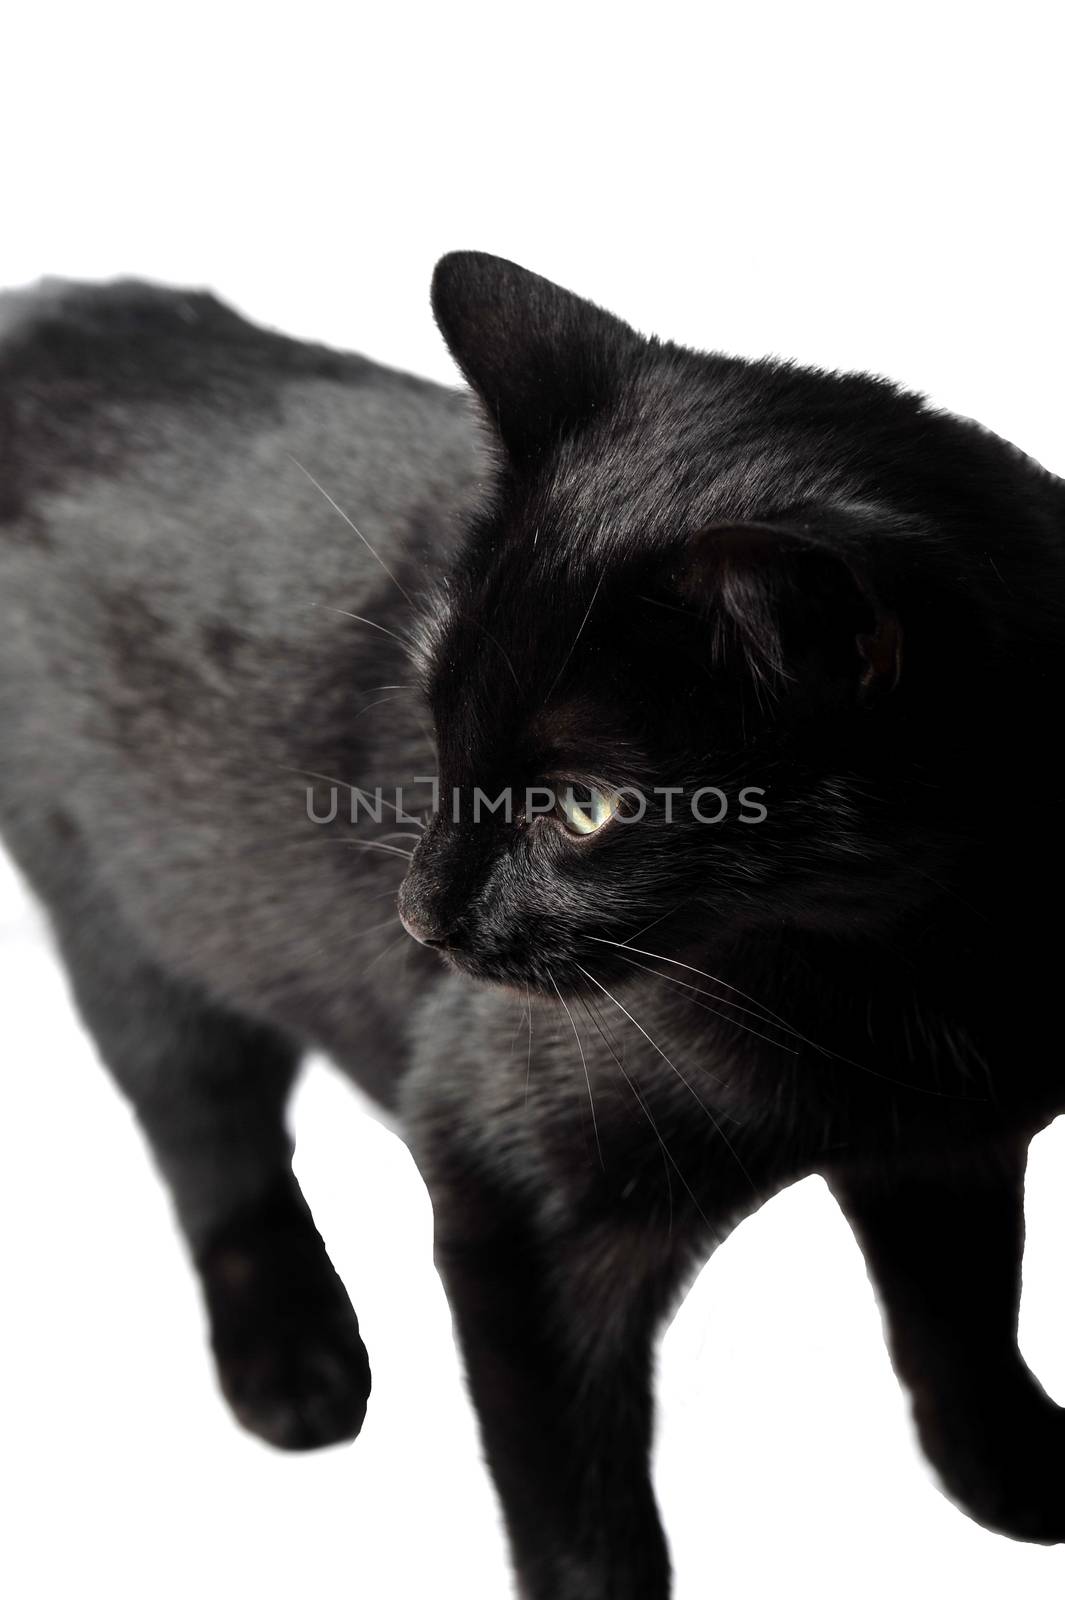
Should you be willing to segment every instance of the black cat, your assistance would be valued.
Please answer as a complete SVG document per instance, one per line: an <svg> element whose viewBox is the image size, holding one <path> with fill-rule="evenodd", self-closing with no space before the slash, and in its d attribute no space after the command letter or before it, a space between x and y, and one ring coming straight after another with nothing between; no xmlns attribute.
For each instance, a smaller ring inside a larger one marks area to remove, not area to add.
<svg viewBox="0 0 1065 1600"><path fill-rule="evenodd" d="M537 1600L655 1600L669 1591L669 1566L648 1476L653 1338L693 1269L738 1219L802 1174L825 1174L865 1248L924 1445L951 1496L986 1525L1032 1541L1065 1541L1065 1418L1026 1368L1016 1346L1026 1144L1065 1104L1056 1025L1061 879L1056 763L1065 567L1065 485L997 437L878 380L707 356L654 340L515 265L462 253L437 268L434 311L486 419L479 425L462 394L253 328L209 298L140 287L54 288L0 302L0 818L15 857L48 906L82 1014L149 1134L202 1277L222 1386L244 1425L287 1448L323 1445L359 1431L370 1381L356 1320L292 1176L283 1107L301 1052L319 1045L402 1119L434 1200L437 1246L524 1594ZM383 932L395 893L409 940Z"/></svg>

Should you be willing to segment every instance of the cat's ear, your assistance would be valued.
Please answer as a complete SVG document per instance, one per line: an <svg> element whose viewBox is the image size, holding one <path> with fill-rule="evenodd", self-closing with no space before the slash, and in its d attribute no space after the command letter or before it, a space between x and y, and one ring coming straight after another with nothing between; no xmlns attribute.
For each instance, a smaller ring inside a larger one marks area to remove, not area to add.
<svg viewBox="0 0 1065 1600"><path fill-rule="evenodd" d="M672 587L687 606L694 607L710 624L712 653L720 660L740 659L759 685L771 692L819 679L870 705L898 685L902 663L902 631L896 614L881 598L858 553L841 550L834 541L821 537L816 527L751 524L727 524L705 528L679 552L671 569Z"/></svg>
<svg viewBox="0 0 1065 1600"><path fill-rule="evenodd" d="M510 458L518 465L534 461L593 417L615 391L626 354L636 351L644 341L626 324L591 303L506 260L478 252L454 252L443 257L435 269L431 303L439 327L463 375L481 399Z"/></svg>

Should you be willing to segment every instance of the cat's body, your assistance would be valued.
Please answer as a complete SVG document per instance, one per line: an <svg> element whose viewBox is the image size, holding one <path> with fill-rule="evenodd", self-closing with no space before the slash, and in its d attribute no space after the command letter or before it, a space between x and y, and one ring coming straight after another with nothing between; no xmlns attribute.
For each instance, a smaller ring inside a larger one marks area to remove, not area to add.
<svg viewBox="0 0 1065 1600"><path fill-rule="evenodd" d="M386 634L339 613L367 612L380 627L404 628L407 608L351 530L305 474L321 477L396 571L441 571L479 474L475 423L464 397L359 360L263 337L206 297L122 286L42 295L9 329L1 358L5 407L16 413L2 548L4 831L33 879L57 877L81 923L102 903L96 937L105 939L116 893L132 940L171 972L357 1065L385 1028L405 1032L409 994L387 981L359 996L361 967L389 940L351 941L390 914L389 900L371 896L398 883L397 857L335 848L307 824L306 789L316 768L366 785L433 768L417 696L392 686L411 676L404 650ZM438 966L402 940L397 972L413 966L411 990L440 975ZM398 1045L367 1076L393 1098ZM362 827L360 838L391 830Z"/></svg>
<svg viewBox="0 0 1065 1600"><path fill-rule="evenodd" d="M297 1055L317 1044L403 1120L435 1200L438 1249L526 1593L556 1600L662 1596L669 1580L647 1475L652 1335L690 1270L735 1220L798 1175L824 1171L857 1227L887 1306L897 1365L914 1392L922 1438L952 1491L978 1516L1019 1536L1065 1540L1062 1422L1015 1352L1024 1148L1065 1102L1055 1026L1057 947L1042 914L1061 892L1053 752L1065 583L1065 486L999 441L882 385L703 357L655 344L515 268L459 257L437 282L437 315L500 432L503 460L485 445L466 396L252 329L208 299L133 288L54 291L0 308L0 824L17 859L50 908L83 1014L150 1133L203 1275L223 1383L242 1419L275 1442L308 1446L357 1431L368 1385L353 1320L289 1175L282 1106ZM682 789L681 822L609 820L599 838L574 843L554 818L453 822L448 795L528 785L551 775ZM765 822L701 825L682 809L694 786L764 790ZM324 812L331 782L384 790L384 821L313 823L306 786ZM424 828L388 814L398 784L416 810L439 758L444 807ZM390 920L407 847L422 838L399 904L408 928L486 986L451 972ZM421 596L436 587L431 623L416 640L438 747L407 648Z"/></svg>

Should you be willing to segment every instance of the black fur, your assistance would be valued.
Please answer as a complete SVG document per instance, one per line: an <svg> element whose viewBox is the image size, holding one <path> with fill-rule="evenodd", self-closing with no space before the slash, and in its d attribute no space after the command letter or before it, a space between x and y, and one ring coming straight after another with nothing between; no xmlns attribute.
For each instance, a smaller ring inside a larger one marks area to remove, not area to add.
<svg viewBox="0 0 1065 1600"><path fill-rule="evenodd" d="M648 1477L653 1336L692 1269L739 1218L800 1175L825 1173L865 1248L925 1447L950 1493L975 1517L1018 1538L1065 1541L1065 1424L1016 1351L1026 1142L1065 1105L1055 1026L1057 949L1044 920L1062 892L1054 783L1065 545L1065 486L1008 444L881 381L708 356L657 342L506 261L458 254L439 265L432 303L484 413L484 440L460 396L256 331L200 296L67 290L11 309L0 357L4 492L0 814L16 857L49 905L84 1015L152 1137L204 1278L222 1381L242 1422L295 1447L357 1432L368 1382L353 1317L289 1173L282 1104L300 1050L318 1043L402 1117L434 1200L437 1243L523 1591L537 1600L654 1600L668 1593L668 1563ZM408 785L438 767L443 806L425 819L403 884L403 819L313 827L300 784ZM584 839L524 803L526 789L570 781L629 793L616 818ZM517 794L513 818L470 814L474 790ZM695 819L688 798L711 785L730 803L720 824ZM394 889L415 946L375 932ZM430 750L408 646L433 720Z"/></svg>

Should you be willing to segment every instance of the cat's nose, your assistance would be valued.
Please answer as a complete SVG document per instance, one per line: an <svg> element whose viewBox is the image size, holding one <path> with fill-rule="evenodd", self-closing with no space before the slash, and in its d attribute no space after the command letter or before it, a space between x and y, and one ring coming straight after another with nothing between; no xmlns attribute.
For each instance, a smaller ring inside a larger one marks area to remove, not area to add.
<svg viewBox="0 0 1065 1600"><path fill-rule="evenodd" d="M416 872L412 872L401 886L398 897L397 907L400 920L406 932L420 944L433 947L444 947L448 942L449 929L445 917L441 916L439 907L433 904L435 897L426 890L425 880Z"/></svg>
<svg viewBox="0 0 1065 1600"><path fill-rule="evenodd" d="M406 932L420 944L432 947L445 947L448 939L432 922L415 913L405 909L401 906L399 910L400 921Z"/></svg>

